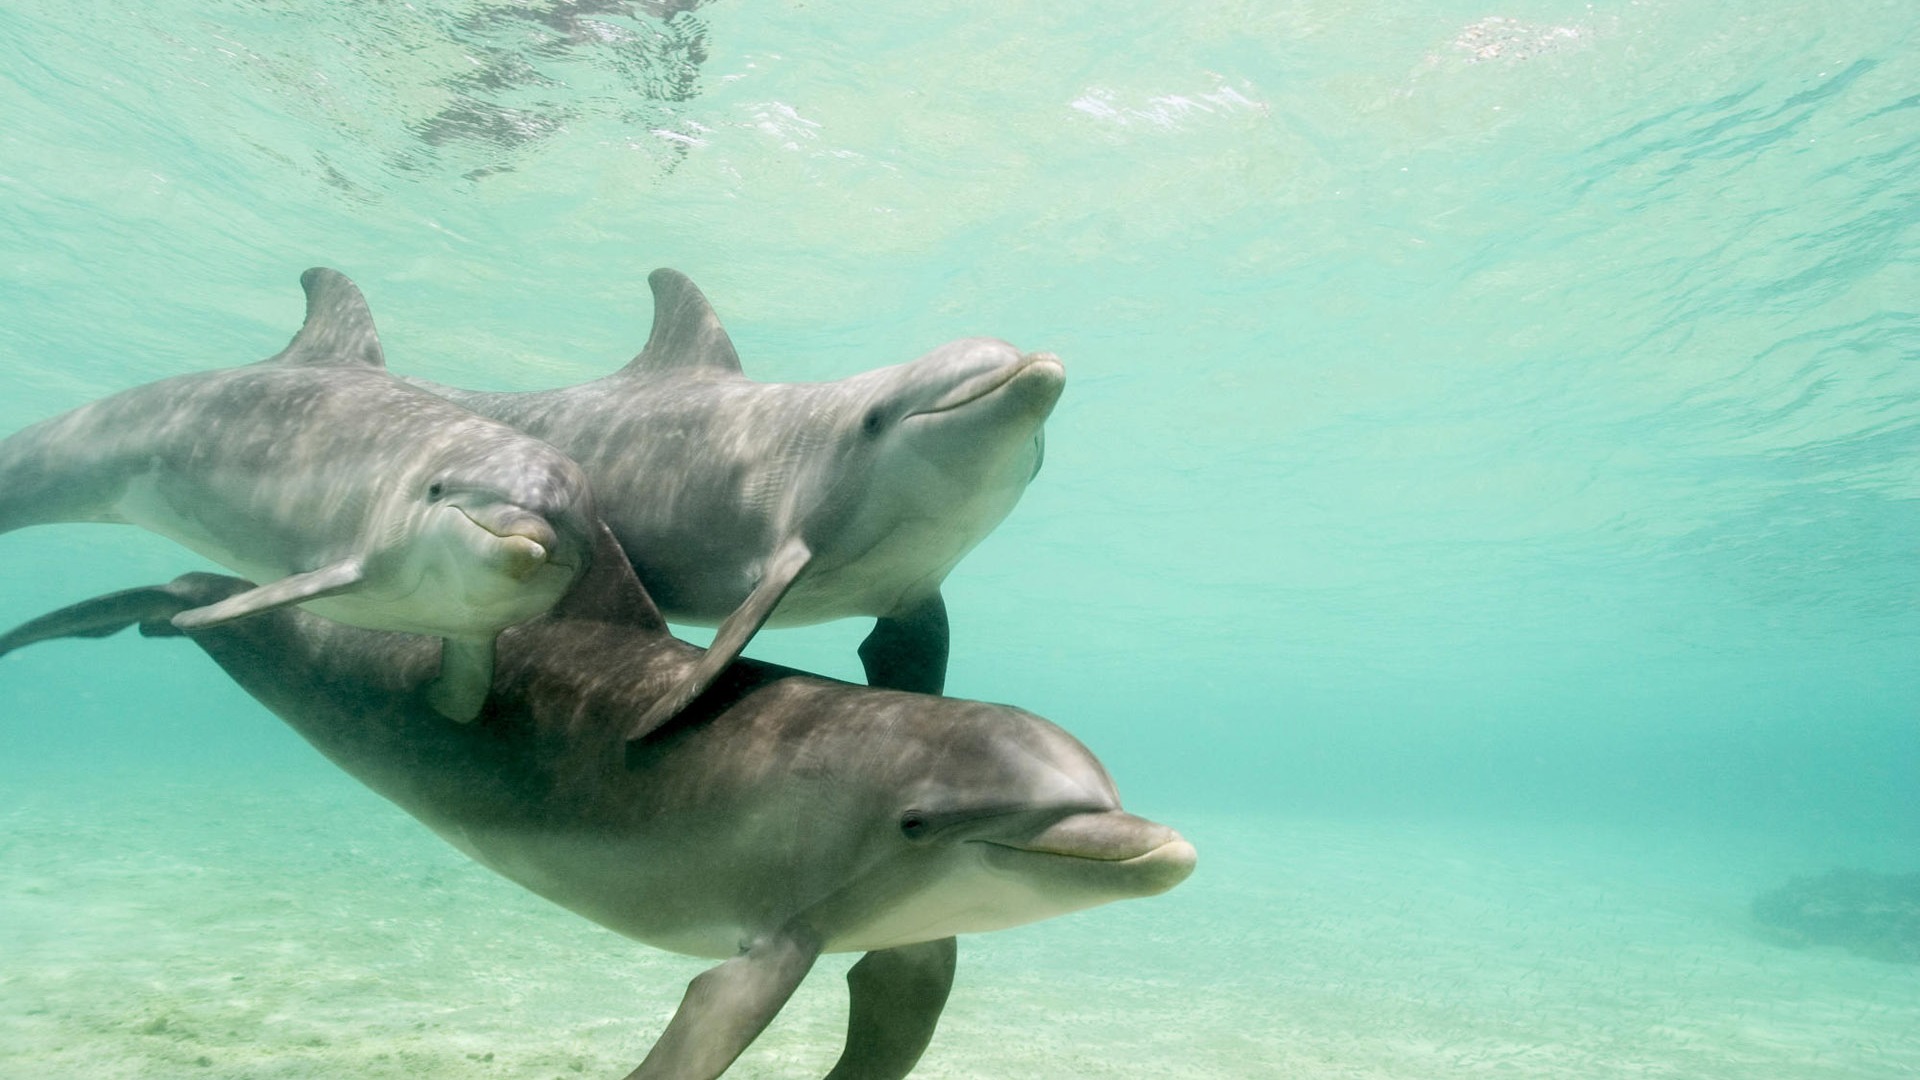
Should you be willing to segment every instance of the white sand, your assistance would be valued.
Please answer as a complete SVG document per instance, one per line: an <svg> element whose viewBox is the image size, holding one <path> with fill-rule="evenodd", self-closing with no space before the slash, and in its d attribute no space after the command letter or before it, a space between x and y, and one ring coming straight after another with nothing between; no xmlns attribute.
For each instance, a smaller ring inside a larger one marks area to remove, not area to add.
<svg viewBox="0 0 1920 1080"><path fill-rule="evenodd" d="M1866 1080L1920 1075L1920 969L1762 942L1745 918L1748 899L1792 873L1825 869L1825 855L1756 839L1682 838L1652 843L1624 834L1409 824L1195 819L1139 807L1180 827L1201 847L1201 871L1176 893L962 942L960 980L918 1078L1310 1078L1671 1077L1692 1080ZM280 788L162 786L139 777L0 787L0 1077L617 1078L637 1063L702 964L629 943L478 869L351 780L315 772ZM829 957L729 1078L818 1078L839 1051L848 957Z"/></svg>

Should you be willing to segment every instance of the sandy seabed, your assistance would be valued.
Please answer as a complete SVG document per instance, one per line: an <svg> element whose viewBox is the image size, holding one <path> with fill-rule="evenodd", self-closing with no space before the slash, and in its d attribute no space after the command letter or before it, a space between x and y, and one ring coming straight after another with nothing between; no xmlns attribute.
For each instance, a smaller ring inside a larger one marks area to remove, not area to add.
<svg viewBox="0 0 1920 1080"><path fill-rule="evenodd" d="M1496 1077L1847 1080L1920 1076L1920 968L1767 942L1746 915L1753 894L1843 857L1755 838L1692 837L1450 824L1196 817L1137 807L1182 829L1202 852L1199 873L1176 892L961 942L960 976L939 1031L915 1078L1123 1078L1413 1080ZM0 783L0 1076L43 1078L616 1078L637 1064L704 963L636 945L528 894L467 861L400 812L345 778L316 774L281 783L183 785L140 776ZM845 957L828 957L728 1078L819 1078L832 1063L843 1035ZM1857 864L1900 857L1884 848L1844 853Z"/></svg>

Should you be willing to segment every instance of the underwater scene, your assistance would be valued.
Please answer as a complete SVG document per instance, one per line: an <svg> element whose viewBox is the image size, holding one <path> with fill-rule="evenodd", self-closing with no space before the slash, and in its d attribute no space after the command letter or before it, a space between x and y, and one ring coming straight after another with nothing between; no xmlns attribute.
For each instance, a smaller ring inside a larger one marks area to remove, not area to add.
<svg viewBox="0 0 1920 1080"><path fill-rule="evenodd" d="M968 1078L1859 1080L1920 1076L1920 7L1904 0L918 4L786 0L0 0L0 633L0 738L0 1078Z"/></svg>

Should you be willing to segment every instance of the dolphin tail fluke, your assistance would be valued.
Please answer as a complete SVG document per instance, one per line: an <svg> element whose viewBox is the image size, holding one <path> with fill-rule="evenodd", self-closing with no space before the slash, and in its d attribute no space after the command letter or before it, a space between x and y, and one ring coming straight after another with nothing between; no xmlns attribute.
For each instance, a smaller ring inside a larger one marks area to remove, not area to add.
<svg viewBox="0 0 1920 1080"><path fill-rule="evenodd" d="M0 635L0 656L30 644L63 638L103 638L137 624L142 634L149 637L180 636L183 632L170 621L181 612L207 603L223 592L228 594L251 587L248 583L235 578L209 574L189 574L167 585L130 589L100 596L43 615Z"/></svg>
<svg viewBox="0 0 1920 1080"><path fill-rule="evenodd" d="M811 558L811 549L796 537L776 551L752 593L720 626L712 643L691 672L665 696L655 703L627 733L628 742L640 739L669 721L708 688L719 674L738 657L746 644L767 620Z"/></svg>
<svg viewBox="0 0 1920 1080"><path fill-rule="evenodd" d="M357 560L345 560L317 570L293 575L226 598L215 603L179 613L172 618L176 626L183 630L206 628L280 608L344 592L358 585L365 577L364 569Z"/></svg>
<svg viewBox="0 0 1920 1080"><path fill-rule="evenodd" d="M464 724L477 718L491 689L494 667L494 640L476 641L444 638L440 672L428 689L428 700L442 715Z"/></svg>

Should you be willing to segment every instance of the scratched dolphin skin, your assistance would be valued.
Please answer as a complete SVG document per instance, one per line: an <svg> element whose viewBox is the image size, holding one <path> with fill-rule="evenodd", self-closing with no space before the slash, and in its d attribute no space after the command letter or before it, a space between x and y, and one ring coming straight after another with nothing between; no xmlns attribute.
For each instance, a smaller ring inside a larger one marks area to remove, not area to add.
<svg viewBox="0 0 1920 1080"><path fill-rule="evenodd" d="M876 627L859 649L870 684L933 694L943 690L949 627L940 585L952 567L1008 514L1041 464L1043 425L1065 385L1063 366L1051 354L1023 354L1005 342L983 338L956 340L914 361L824 383L761 383L745 377L733 345L705 297L684 274L661 268L649 276L655 302L653 328L644 350L616 374L568 388L524 393L475 392L410 380L486 416L497 418L560 448L586 468L601 512L660 608L675 622L719 627L704 663L635 725L636 734L658 725L698 694L763 625L805 625L853 616L876 616Z"/></svg>
<svg viewBox="0 0 1920 1080"><path fill-rule="evenodd" d="M551 446L401 382L388 374L369 310L358 288L336 271L316 267L302 276L308 306L304 325L281 354L251 365L172 378L124 391L20 431L0 443L0 532L55 522L106 522L142 525L264 585L178 614L181 626L208 626L293 604L354 625L437 636L445 642L434 700L444 714L466 720L476 714L489 684L493 639L502 628L548 610L586 566L595 519L586 478L577 465Z"/></svg>
<svg viewBox="0 0 1920 1080"><path fill-rule="evenodd" d="M681 1005L630 1080L709 1080L720 1075L778 1012L822 952L867 952L848 974L852 1006L844 1050L829 1080L898 1080L918 1062L944 1007L956 964L955 934L1008 927L1110 901L1159 893L1181 882L1194 866L1195 850L1173 830L1124 812L1108 774L1088 750L1060 728L1016 708L840 684L745 659L731 665L701 701L641 740L628 741L632 721L697 664L700 650L673 639L609 536L582 582L550 613L501 634L493 692L475 724L447 725L421 698L433 659L422 639L355 629L290 609L186 633L247 690L336 763L478 861L535 892L622 934L665 949L722 961L691 981ZM57 636L101 636L136 623L148 634L180 634L170 617L248 588L231 578L191 574L163 587L132 590L65 608L0 637L0 652Z"/></svg>

